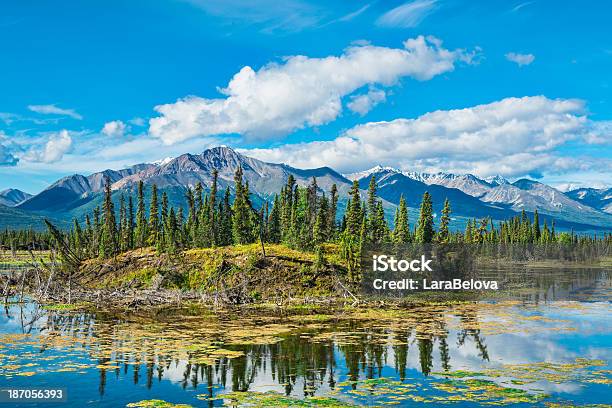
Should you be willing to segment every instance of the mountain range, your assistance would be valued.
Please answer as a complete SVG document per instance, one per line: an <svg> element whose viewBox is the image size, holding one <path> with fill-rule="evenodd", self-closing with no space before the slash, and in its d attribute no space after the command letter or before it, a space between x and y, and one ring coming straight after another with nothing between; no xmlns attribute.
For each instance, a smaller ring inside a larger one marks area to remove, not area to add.
<svg viewBox="0 0 612 408"><path fill-rule="evenodd" d="M220 188L233 187L233 178L238 165L242 167L245 179L253 195L253 204L257 206L277 194L292 174L298 185L306 186L315 176L321 192L329 192L333 184L337 185L340 197L339 212L343 211L352 180L358 180L364 199L370 178L374 176L378 183L378 194L383 200L387 215L390 219L402 194L409 204L412 223L424 192L429 191L434 202L434 210L439 212L446 197L450 200L453 209L454 227L461 228L467 218L489 216L496 220L508 219L523 210L531 214L536 209L547 218L555 220L560 228L572 228L591 231L612 229L612 198L609 190L581 189L563 193L550 186L533 180L523 179L511 182L500 176L484 179L470 174L428 173L406 172L394 168L378 166L362 172L344 175L328 167L312 169L298 169L285 164L269 163L243 155L227 147L215 147L198 154L187 154L157 162L140 164L119 170L106 170L86 176L76 174L60 179L33 197L14 189L2 197L5 201L0 202L0 227L23 226L23 218L31 215L33 224L38 223L40 217L50 217L68 222L73 218L82 219L85 214L101 203L105 177L111 180L114 200L118 201L121 194L134 196L138 182L143 181L145 185L156 184L160 190L167 192L170 205L185 206L184 192L187 186L193 187L200 181L205 188L211 185L213 169L218 169Z"/></svg>
<svg viewBox="0 0 612 408"><path fill-rule="evenodd" d="M32 195L17 189L10 188L0 191L0 205L11 207L17 206L28 199L32 197Z"/></svg>

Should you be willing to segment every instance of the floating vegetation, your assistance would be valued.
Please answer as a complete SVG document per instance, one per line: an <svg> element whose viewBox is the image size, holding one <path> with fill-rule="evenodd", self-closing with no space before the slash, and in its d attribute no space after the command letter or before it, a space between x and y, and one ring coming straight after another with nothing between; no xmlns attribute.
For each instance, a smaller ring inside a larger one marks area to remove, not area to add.
<svg viewBox="0 0 612 408"><path fill-rule="evenodd" d="M168 402L163 400L157 399L151 399L149 400L145 400L137 402L127 404L127 407L142 408L192 408L192 405L182 404L176 404Z"/></svg>
<svg viewBox="0 0 612 408"><path fill-rule="evenodd" d="M514 339L565 339L581 318L607 319L610 305L579 305L569 302L556 304L556 308L523 306L513 302L490 304L429 304L409 308L328 310L326 314L321 308L296 308L292 312L243 308L214 311L192 306L175 309L156 309L139 313L92 312L67 308L40 308L40 318L34 326L25 326L22 333L0 333L0 382L38 380L51 373L62 373L70 378L83 375L100 377L100 387L124 386L106 378L144 377L149 388L156 378L180 383L183 388L192 390L192 400L178 399L198 407L205 400L211 405L268 407L311 406L345 407L355 405L384 406L423 403L445 404L472 402L484 405L563 403L564 390L571 388L578 397L585 390L609 386L612 374L606 355L597 350L604 359L567 358L562 354L549 362L533 362L533 357L510 364L499 361L499 345ZM135 402L123 401L133 407L186 407L159 398ZM451 360L464 345L460 353L469 353L470 360ZM488 339L499 336L496 340L497 349L489 350ZM599 334L610 326L604 325L591 333ZM11 310L21 310L22 305L10 305ZM24 323L34 320L22 315ZM207 387L205 395L198 385ZM173 399L168 393L161 398Z"/></svg>
<svg viewBox="0 0 612 408"><path fill-rule="evenodd" d="M225 405L230 406L249 407L272 408L295 407L323 407L334 408L352 407L356 406L331 397L319 396L315 396L307 397L302 399L284 395L275 391L261 392L246 391L244 392L232 392L211 398L206 395L198 395L197 399L208 401L223 401Z"/></svg>

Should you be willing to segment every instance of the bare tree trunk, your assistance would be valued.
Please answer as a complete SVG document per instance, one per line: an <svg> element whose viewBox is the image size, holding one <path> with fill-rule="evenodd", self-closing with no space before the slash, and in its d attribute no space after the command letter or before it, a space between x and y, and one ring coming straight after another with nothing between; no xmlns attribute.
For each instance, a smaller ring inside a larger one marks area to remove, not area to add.
<svg viewBox="0 0 612 408"><path fill-rule="evenodd" d="M72 274L69 274L68 283L68 304L71 304L71 288L72 278Z"/></svg>
<svg viewBox="0 0 612 408"><path fill-rule="evenodd" d="M23 295L25 287L25 280L27 272L27 268L22 271L22 275L20 291L19 303L21 303L23 299Z"/></svg>

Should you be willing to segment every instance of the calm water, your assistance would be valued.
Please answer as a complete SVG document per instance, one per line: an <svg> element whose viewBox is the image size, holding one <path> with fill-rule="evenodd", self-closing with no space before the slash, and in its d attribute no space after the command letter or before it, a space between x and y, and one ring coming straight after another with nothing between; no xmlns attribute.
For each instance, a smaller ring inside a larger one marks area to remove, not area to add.
<svg viewBox="0 0 612 408"><path fill-rule="evenodd" d="M431 306L401 310L355 310L338 315L307 309L288 312L247 310L213 311L198 308L166 309L137 313L95 312L46 310L33 303L7 306L0 316L0 387L46 387L67 389L69 406L120 406L155 399L198 406L285 406L299 403L303 406L376 405L414 406L432 404L466 406L508 404L551 406L550 403L585 405L611 402L612 322L609 276L603 274L552 290L579 300L552 301L551 291L545 291L548 302L518 301L481 302L448 306Z"/></svg>

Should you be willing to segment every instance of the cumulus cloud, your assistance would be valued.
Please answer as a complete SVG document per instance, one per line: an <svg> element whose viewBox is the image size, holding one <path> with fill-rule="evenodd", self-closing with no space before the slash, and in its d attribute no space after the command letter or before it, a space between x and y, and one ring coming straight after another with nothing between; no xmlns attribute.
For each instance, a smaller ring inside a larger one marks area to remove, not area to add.
<svg viewBox="0 0 612 408"><path fill-rule="evenodd" d="M590 129L586 132L584 137L586 142L590 144L607 145L612 144L612 121L598 121L594 122Z"/></svg>
<svg viewBox="0 0 612 408"><path fill-rule="evenodd" d="M585 141L594 125L584 114L585 108L583 101L570 99L549 99L543 96L518 98L508 98L495 102L463 109L430 112L415 119L397 119L392 121L372 122L351 128L334 140L285 145L268 149L253 149L246 152L250 155L266 160L285 162L297 167L311 167L329 166L348 172L359 170L379 164L401 168L405 170L467 172L485 176L499 174L510 176L530 174L536 176L543 172L561 172L597 166L610 166L607 161L595 163L584 158L571 158L559 156L556 151L558 147L570 141Z"/></svg>
<svg viewBox="0 0 612 408"><path fill-rule="evenodd" d="M149 133L169 144L197 136L228 134L241 134L251 138L267 138L282 135L307 126L323 125L336 119L342 110L342 98L367 85L392 85L404 76L423 81L453 70L458 60L471 64L474 54L460 49L451 51L442 47L441 41L435 38L421 36L405 41L402 48L391 48L368 45L355 45L350 47L341 55L322 58L311 58L304 56L287 57L282 63L271 63L256 71L247 66L241 69L221 91L225 98L208 99L195 96L188 96L174 103L156 106L155 110L161 115L149 120Z"/></svg>
<svg viewBox="0 0 612 408"><path fill-rule="evenodd" d="M375 88L371 88L366 94L356 95L352 96L350 101L346 106L352 111L358 113L363 116L377 105L382 102L386 101L386 95L385 91Z"/></svg>
<svg viewBox="0 0 612 408"><path fill-rule="evenodd" d="M72 148L72 138L67 130L63 130L51 136L50 136L46 143L39 148L32 148L23 158L28 161L35 162L54 163L62 159L65 153L66 153Z"/></svg>
<svg viewBox="0 0 612 408"><path fill-rule="evenodd" d="M83 119L83 117L73 109L66 109L58 107L52 104L47 105L29 105L28 108L30 110L37 113L49 115L55 115L68 116L73 118L79 120Z"/></svg>
<svg viewBox="0 0 612 408"><path fill-rule="evenodd" d="M535 60L535 56L532 54L523 54L511 52L505 54L506 59L517 64L520 67L527 65L529 65Z"/></svg>
<svg viewBox="0 0 612 408"><path fill-rule="evenodd" d="M123 122L119 120L109 122L105 123L102 129L102 133L107 136L112 137L119 137L124 135L128 129L128 126Z"/></svg>
<svg viewBox="0 0 612 408"><path fill-rule="evenodd" d="M417 0L415 1L411 1L390 10L378 18L376 22L379 26L406 28L412 28L417 26L430 14L437 8L437 0Z"/></svg>

